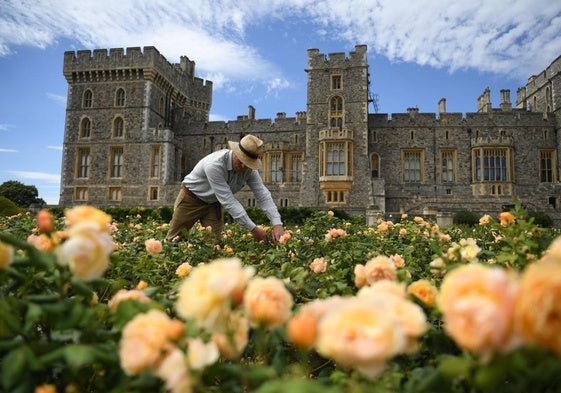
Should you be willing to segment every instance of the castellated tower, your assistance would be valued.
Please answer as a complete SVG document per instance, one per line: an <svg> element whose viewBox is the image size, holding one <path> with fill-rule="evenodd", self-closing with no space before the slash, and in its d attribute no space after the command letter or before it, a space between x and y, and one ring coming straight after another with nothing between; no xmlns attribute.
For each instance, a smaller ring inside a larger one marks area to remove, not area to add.
<svg viewBox="0 0 561 393"><path fill-rule="evenodd" d="M177 192L177 179L184 173L185 151L176 141L175 132L192 121L207 121L212 99L212 84L195 77L195 63L183 56L178 64L171 64L153 47L135 48L102 50L70 52L64 54L63 72L68 84L68 92L62 170L60 206L69 206L84 203L100 206L161 206L163 201L173 200Z"/></svg>
<svg viewBox="0 0 561 393"><path fill-rule="evenodd" d="M332 53L327 56L314 49L308 50L307 82L307 108L306 147L305 156L319 158L315 160L306 160L303 172L305 187L300 194L303 206L317 206L322 208L343 206L348 211L364 212L365 207L372 204L372 189L369 181L362 181L370 178L367 137L368 109L368 68L365 45L357 45L354 52L350 52L348 57L343 53Z"/></svg>

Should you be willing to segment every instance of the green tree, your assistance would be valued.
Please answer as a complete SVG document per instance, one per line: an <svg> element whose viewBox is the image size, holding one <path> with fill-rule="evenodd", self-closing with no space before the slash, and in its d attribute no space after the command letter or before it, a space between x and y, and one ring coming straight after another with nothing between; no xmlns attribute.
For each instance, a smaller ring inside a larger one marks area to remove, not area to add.
<svg viewBox="0 0 561 393"><path fill-rule="evenodd" d="M3 196L0 196L0 217L5 216L9 216L17 214L20 212L20 209L14 202Z"/></svg>
<svg viewBox="0 0 561 393"><path fill-rule="evenodd" d="M38 197L38 191L36 187L32 185L25 185L18 181L11 180L0 184L0 196L4 196L13 202L18 206L22 208L28 208L32 203L45 204L44 200Z"/></svg>

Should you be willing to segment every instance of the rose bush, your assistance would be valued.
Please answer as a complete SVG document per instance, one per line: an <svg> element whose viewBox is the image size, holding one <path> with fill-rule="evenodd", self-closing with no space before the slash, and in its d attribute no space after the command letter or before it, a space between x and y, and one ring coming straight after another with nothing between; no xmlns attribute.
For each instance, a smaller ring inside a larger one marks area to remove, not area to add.
<svg viewBox="0 0 561 393"><path fill-rule="evenodd" d="M94 207L84 206L67 210L63 217L54 217L46 210L36 216L26 213L0 219L0 390L7 392L352 392L552 392L561 390L560 302L561 290L561 238L559 229L540 229L521 208L495 217L484 215L475 227L441 227L421 217L402 216L396 223L379 218L375 226L365 226L358 218L342 219L329 212L318 211L300 227L289 228L278 244L257 243L237 225L227 225L219 246L208 227L193 227L188 242L164 242L168 224L136 213L119 222Z"/></svg>

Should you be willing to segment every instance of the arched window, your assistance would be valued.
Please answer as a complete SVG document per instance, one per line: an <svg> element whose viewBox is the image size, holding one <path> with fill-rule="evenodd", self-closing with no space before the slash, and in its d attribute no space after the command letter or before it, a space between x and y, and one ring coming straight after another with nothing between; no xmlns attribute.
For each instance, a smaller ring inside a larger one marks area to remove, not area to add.
<svg viewBox="0 0 561 393"><path fill-rule="evenodd" d="M84 92L83 99L83 108L91 108L93 103L93 94L91 90L89 89L88 89Z"/></svg>
<svg viewBox="0 0 561 393"><path fill-rule="evenodd" d="M89 138L91 135L91 120L87 117L82 119L80 126L80 138Z"/></svg>
<svg viewBox="0 0 561 393"><path fill-rule="evenodd" d="M116 138L125 136L124 135L124 121L122 117L119 116L114 119L113 124L113 137L117 137Z"/></svg>
<svg viewBox="0 0 561 393"><path fill-rule="evenodd" d="M126 95L125 94L125 90L121 88L119 88L118 90L117 88L115 99L115 106L121 107L125 106Z"/></svg>

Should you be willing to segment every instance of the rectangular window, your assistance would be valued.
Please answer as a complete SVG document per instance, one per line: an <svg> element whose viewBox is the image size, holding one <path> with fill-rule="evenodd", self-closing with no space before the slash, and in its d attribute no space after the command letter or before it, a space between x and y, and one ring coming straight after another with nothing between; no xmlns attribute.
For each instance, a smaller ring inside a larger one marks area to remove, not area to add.
<svg viewBox="0 0 561 393"><path fill-rule="evenodd" d="M270 178L272 183L277 183L282 182L283 178L283 169L282 165L281 154L279 153L274 153L269 155L271 168L271 178Z"/></svg>
<svg viewBox="0 0 561 393"><path fill-rule="evenodd" d="M122 177L123 161L123 147L112 147L111 152L110 177L116 178L117 177Z"/></svg>
<svg viewBox="0 0 561 393"><path fill-rule="evenodd" d="M159 178L160 174L160 167L161 163L160 154L160 146L152 146L151 150L150 165L150 177L153 178Z"/></svg>
<svg viewBox="0 0 561 393"><path fill-rule="evenodd" d="M89 175L89 170L91 161L90 150L89 148L81 148L78 150L77 165L77 178L87 178Z"/></svg>
<svg viewBox="0 0 561 393"><path fill-rule="evenodd" d="M403 182L421 182L423 178L422 179L423 158L423 154L422 150L403 150L402 153L403 177Z"/></svg>
<svg viewBox="0 0 561 393"><path fill-rule="evenodd" d="M302 180L302 156L300 155L294 155L292 156L291 169L291 176L290 181L293 182L301 182Z"/></svg>
<svg viewBox="0 0 561 393"><path fill-rule="evenodd" d="M86 187L77 187L75 190L75 200L78 201L87 201L88 199L88 188Z"/></svg>
<svg viewBox="0 0 561 393"><path fill-rule="evenodd" d="M326 155L326 176L336 176L345 175L345 147L344 143L330 143L325 147L327 148Z"/></svg>
<svg viewBox="0 0 561 393"><path fill-rule="evenodd" d="M149 200L153 201L158 200L159 192L159 188L155 186L149 188Z"/></svg>
<svg viewBox="0 0 561 393"><path fill-rule="evenodd" d="M332 75L331 80L331 89L334 90L338 90L342 88L342 79L341 75Z"/></svg>
<svg viewBox="0 0 561 393"><path fill-rule="evenodd" d="M485 148L474 150L475 172L475 181L502 182L509 181L510 173L509 156L506 148Z"/></svg>
<svg viewBox="0 0 561 393"><path fill-rule="evenodd" d="M109 187L108 192L108 199L111 201L121 201L122 199L122 191L121 187Z"/></svg>
<svg viewBox="0 0 561 393"><path fill-rule="evenodd" d="M448 182L455 182L455 150L441 150L440 154L441 166L441 179L443 183Z"/></svg>
<svg viewBox="0 0 561 393"><path fill-rule="evenodd" d="M539 150L539 174L540 182L545 183L550 183L554 181L554 170L553 172L554 155L552 150Z"/></svg>

